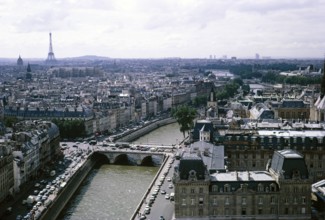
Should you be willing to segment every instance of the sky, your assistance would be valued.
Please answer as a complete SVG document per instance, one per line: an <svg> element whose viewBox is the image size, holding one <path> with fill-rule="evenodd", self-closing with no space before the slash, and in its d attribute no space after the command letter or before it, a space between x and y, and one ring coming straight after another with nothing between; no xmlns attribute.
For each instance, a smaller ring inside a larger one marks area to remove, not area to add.
<svg viewBox="0 0 325 220"><path fill-rule="evenodd" d="M210 55L220 58L225 55L229 58L233 56L240 58L254 58L257 52L261 57L284 58L324 58L325 52L325 0L320 0L0 0L0 58L17 58L20 54L22 58L46 58L49 50L49 32L51 32L53 49L56 58L76 57L86 55L94 55L115 58L163 58L170 57L193 58L209 58Z"/></svg>

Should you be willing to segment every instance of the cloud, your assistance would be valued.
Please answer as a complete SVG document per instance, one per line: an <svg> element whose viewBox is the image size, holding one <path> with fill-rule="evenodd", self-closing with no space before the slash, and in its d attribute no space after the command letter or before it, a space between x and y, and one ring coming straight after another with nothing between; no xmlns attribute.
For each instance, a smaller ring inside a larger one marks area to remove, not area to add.
<svg viewBox="0 0 325 220"><path fill-rule="evenodd" d="M325 2L318 0L263 0L259 1L249 0L226 1L222 0L129 0L53 0L49 1L37 0L0 0L0 24L3 30L0 36L0 48L5 48L2 53L16 57L17 51L27 54L43 55L47 53L48 45L48 32L53 31L54 50L57 51L59 57L75 53L90 52L94 54L97 52L110 57L119 56L152 55L160 57L165 56L206 57L210 54L224 55L229 54L240 56L250 56L256 52L274 56L280 53L296 55L304 55L323 54L325 30L322 22L325 18ZM40 48L33 51L29 48Z"/></svg>

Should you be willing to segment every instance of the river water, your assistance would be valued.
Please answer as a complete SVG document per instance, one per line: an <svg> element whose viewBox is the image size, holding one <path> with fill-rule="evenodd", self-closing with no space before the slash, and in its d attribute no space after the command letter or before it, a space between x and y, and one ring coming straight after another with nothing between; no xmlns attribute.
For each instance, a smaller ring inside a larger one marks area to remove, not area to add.
<svg viewBox="0 0 325 220"><path fill-rule="evenodd" d="M60 218L66 220L79 220L83 219L92 220L105 220L129 220L144 194L160 167L124 166L126 165L103 165L99 168L93 169L69 203ZM142 137L135 141L135 143L153 143L169 145L175 144L182 140L183 134L179 131L179 127L177 123L173 123L159 128Z"/></svg>

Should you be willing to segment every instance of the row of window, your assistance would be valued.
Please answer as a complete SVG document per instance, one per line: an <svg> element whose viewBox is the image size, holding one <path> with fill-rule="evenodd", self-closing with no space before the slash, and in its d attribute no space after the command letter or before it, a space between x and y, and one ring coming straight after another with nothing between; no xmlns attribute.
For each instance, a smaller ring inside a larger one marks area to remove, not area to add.
<svg viewBox="0 0 325 220"><path fill-rule="evenodd" d="M217 209L212 209L209 214L212 216L224 215L227 216L234 215L238 215L237 211L233 209L229 208L226 208L223 210L219 208ZM203 216L203 210L204 209L200 208L198 210L192 209L189 210L185 209L180 209L178 212L178 216ZM291 208L285 207L283 211L283 214L287 215L298 214L306 214L306 207L300 207L302 208L295 207ZM257 213L254 213L259 215L268 214L277 214L276 211L277 209L274 207L266 208L258 207L257 209ZM240 212L241 215L252 215L252 213L249 213L249 209L245 207L241 207Z"/></svg>
<svg viewBox="0 0 325 220"><path fill-rule="evenodd" d="M248 143L247 142L251 144L256 142L257 143L272 144L274 145L279 144L283 145L284 144L312 144L316 144L325 143L325 137L321 136L317 137L300 137L302 136L295 137L291 137L287 136L287 137L267 136L255 136L251 137L247 136L226 136L225 143L223 144L226 144L233 145L237 143L241 145L243 145L244 144L240 142Z"/></svg>
<svg viewBox="0 0 325 220"><path fill-rule="evenodd" d="M306 203L306 197L304 196L300 197L285 197L284 199L284 203L285 205L292 204L300 204L305 205ZM199 198L197 202L195 198L190 198L188 201L186 198L182 198L182 206L191 205L195 205L197 204L202 205L204 204L204 200L203 198ZM262 205L266 202L268 202L264 200L268 200L267 198L260 196L257 199L257 203L258 205ZM210 200L210 204L214 205L212 206L216 206L221 202L219 201L221 200L216 197L215 197ZM227 205L231 205L230 199L229 197L225 197L223 202L222 203L222 204ZM246 197L242 197L241 200L241 205L247 205L247 199ZM275 204L275 200L276 201L274 196L273 196L269 198L269 203L266 204Z"/></svg>
<svg viewBox="0 0 325 220"><path fill-rule="evenodd" d="M277 185L275 183L271 183L270 185L265 186L264 184L260 183L259 183L257 187L257 191L260 192L273 192L277 191ZM212 185L211 189L213 193L214 192L231 192L236 190L238 189L232 188L230 184L226 184L222 187L217 186L219 185ZM242 187L243 188L247 188L248 186L247 184L243 184Z"/></svg>
<svg viewBox="0 0 325 220"><path fill-rule="evenodd" d="M204 199L200 197L197 203L195 198L185 199L187 198L181 198L181 204L182 206L191 205L203 205L204 203ZM222 203L222 204L227 205L232 205L230 197L225 197L223 202ZM217 206L219 204L217 198L213 198L210 202L213 206ZM269 199L269 203L266 204L275 204L276 202L276 198L273 196L272 195ZM258 197L258 204L261 205L265 203L266 198L260 197ZM241 200L241 204L243 205L247 205L247 199L246 197L242 197ZM301 201L302 201L302 205L306 203L306 199L304 196ZM295 197L294 203L297 204L297 198ZM220 203L220 198L219 201Z"/></svg>

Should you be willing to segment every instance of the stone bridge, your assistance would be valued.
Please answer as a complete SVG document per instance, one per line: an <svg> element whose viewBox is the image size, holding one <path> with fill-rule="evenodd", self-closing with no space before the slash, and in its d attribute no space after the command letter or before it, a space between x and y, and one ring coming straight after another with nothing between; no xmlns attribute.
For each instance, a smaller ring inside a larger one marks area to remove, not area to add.
<svg viewBox="0 0 325 220"><path fill-rule="evenodd" d="M141 165L147 165L147 164L156 166L160 166L163 162L165 157L165 153L159 152L140 151L134 150L128 150L125 149L121 150L97 150L96 153L102 155L106 156L110 164L114 164L123 162L127 162L128 164Z"/></svg>

